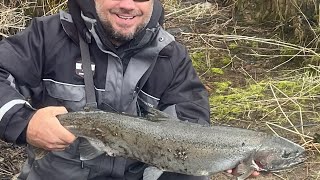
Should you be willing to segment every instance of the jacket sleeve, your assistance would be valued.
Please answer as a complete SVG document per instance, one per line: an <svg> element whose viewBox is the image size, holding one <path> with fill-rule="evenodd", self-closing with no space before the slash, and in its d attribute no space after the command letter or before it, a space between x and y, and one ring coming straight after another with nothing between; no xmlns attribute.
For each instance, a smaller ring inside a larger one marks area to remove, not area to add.
<svg viewBox="0 0 320 180"><path fill-rule="evenodd" d="M21 90L20 87L27 87L30 89L40 86L42 67L41 61L43 54L43 40L41 28L34 19L31 25L26 30L6 39L0 41L0 139L10 142L17 142L18 137L20 136L20 142L25 142L25 130L29 121L35 110L33 109L31 104L27 100L27 98Z"/></svg>
<svg viewBox="0 0 320 180"><path fill-rule="evenodd" d="M195 123L206 125L210 124L210 119L208 94L204 86L200 80L193 66L190 58L186 50L182 45L178 44L179 45L176 49L171 57L174 58L179 58L182 60L175 59L171 59L173 72L173 77L169 86L164 92L164 93L160 99L159 105L159 109L163 111L172 115L175 114L180 120L184 120Z"/></svg>

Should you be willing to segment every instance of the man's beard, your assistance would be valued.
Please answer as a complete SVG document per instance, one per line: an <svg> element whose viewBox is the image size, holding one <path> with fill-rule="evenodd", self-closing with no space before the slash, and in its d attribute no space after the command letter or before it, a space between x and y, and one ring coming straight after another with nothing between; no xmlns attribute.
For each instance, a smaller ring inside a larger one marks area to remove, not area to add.
<svg viewBox="0 0 320 180"><path fill-rule="evenodd" d="M119 31L115 31L112 26L110 22L108 21L101 21L102 24L104 28L106 34L111 41L112 42L116 42L120 44L122 44L131 40L142 30L145 28L148 22L146 23L144 23L138 26L134 32L130 32L129 34L123 34L120 32Z"/></svg>
<svg viewBox="0 0 320 180"><path fill-rule="evenodd" d="M108 19L104 17L104 15L100 9L96 5L97 9L97 13L100 20L104 28L106 35L110 40L112 43L117 44L122 44L131 40L142 30L146 27L151 18L152 10L151 12L143 23L136 27L135 31L133 31L127 34L124 34L119 31L117 31L113 28L111 23ZM138 12L134 12L134 16L142 14L143 13ZM110 10L114 13L121 11L122 10Z"/></svg>

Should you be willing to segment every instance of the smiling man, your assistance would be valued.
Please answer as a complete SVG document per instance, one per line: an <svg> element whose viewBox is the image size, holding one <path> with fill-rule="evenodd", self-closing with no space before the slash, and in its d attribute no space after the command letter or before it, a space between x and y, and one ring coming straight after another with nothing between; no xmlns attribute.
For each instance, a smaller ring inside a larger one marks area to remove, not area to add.
<svg viewBox="0 0 320 180"><path fill-rule="evenodd" d="M99 110L122 112L138 116L143 116L147 114L150 108L156 108L182 120L202 124L210 124L208 96L193 67L185 47L179 43L167 32L161 27L163 20L163 9L159 0L68 0L68 7L69 11L46 17L35 18L26 30L16 35L0 41L0 139L18 144L27 144L51 151L43 159L35 159L34 153L28 148L28 158L18 179L39 180L82 180L86 179L103 180L135 180L142 179L143 173L147 166L143 163L135 160L118 157L111 157L104 154L89 160L80 160L79 147L83 143L60 124L56 115L74 111L78 111L98 108ZM165 172L159 179L164 180L194 180L207 179L207 177L197 177Z"/></svg>
<svg viewBox="0 0 320 180"><path fill-rule="evenodd" d="M95 0L96 7L96 11L101 22L111 42L117 45L119 45L134 38L136 34L142 30L147 25L150 20L153 10L153 0L143 1L138 2L136 1L131 1L125 0L121 1L113 0L109 1L103 0Z"/></svg>

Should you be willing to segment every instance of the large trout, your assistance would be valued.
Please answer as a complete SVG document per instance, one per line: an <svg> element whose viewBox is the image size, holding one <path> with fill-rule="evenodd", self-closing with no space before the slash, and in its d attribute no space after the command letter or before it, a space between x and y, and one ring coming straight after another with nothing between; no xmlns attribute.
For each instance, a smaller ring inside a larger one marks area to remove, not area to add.
<svg viewBox="0 0 320 180"><path fill-rule="evenodd" d="M231 127L216 126L210 127L187 122L180 121L154 109L153 113L149 114L147 118L137 117L122 114L99 111L87 112L73 112L57 116L59 121L79 138L81 143L79 147L80 157L83 160L87 160L92 159L104 153L110 156L118 156L135 159L162 170L179 173L197 176L205 176L214 174L223 171L234 168L240 164L244 165L246 172L238 179L244 179L250 175L254 170L259 171L277 171L289 168L295 165L302 163L304 159L304 148L284 138L261 132Z"/></svg>

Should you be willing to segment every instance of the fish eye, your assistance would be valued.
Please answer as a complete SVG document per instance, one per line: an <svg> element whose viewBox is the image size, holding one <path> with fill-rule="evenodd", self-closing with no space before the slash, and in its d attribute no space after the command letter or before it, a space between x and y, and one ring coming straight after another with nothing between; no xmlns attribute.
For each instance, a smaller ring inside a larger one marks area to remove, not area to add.
<svg viewBox="0 0 320 180"><path fill-rule="evenodd" d="M289 157L291 153L286 151L286 149L282 155L282 158L289 158Z"/></svg>

